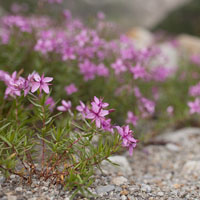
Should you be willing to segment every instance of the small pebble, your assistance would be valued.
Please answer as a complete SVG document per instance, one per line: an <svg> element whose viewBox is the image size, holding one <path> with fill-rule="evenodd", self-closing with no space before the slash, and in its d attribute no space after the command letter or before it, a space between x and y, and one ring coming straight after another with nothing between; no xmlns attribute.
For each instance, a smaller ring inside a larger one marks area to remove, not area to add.
<svg viewBox="0 0 200 200"><path fill-rule="evenodd" d="M18 187L14 190L17 192L22 192L22 187Z"/></svg>
<svg viewBox="0 0 200 200"><path fill-rule="evenodd" d="M11 175L10 177L11 179L15 179L16 176L15 175Z"/></svg>
<svg viewBox="0 0 200 200"><path fill-rule="evenodd" d="M128 182L128 179L122 176L118 176L120 177L116 177L112 179L112 183L119 186L120 185L122 185Z"/></svg>
<svg viewBox="0 0 200 200"><path fill-rule="evenodd" d="M151 187L149 185L143 184L141 185L141 189L143 192L147 192L147 193L151 192Z"/></svg>
<svg viewBox="0 0 200 200"><path fill-rule="evenodd" d="M121 198L121 200L127 200L127 197L124 195L122 195Z"/></svg>
<svg viewBox="0 0 200 200"><path fill-rule="evenodd" d="M99 194L101 194L109 192L115 189L116 188L112 185L109 185L105 186L99 186L96 188L96 192Z"/></svg>
<svg viewBox="0 0 200 200"><path fill-rule="evenodd" d="M158 192L157 195L161 197L162 196L164 196L164 193L162 192Z"/></svg>

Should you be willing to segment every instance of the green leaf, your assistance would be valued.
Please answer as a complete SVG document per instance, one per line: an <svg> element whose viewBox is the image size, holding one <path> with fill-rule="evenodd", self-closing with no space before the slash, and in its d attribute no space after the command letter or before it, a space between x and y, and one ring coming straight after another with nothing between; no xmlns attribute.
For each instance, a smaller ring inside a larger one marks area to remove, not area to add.
<svg viewBox="0 0 200 200"><path fill-rule="evenodd" d="M6 123L8 124L3 125L0 129L0 131L1 131L11 124L11 122Z"/></svg>
<svg viewBox="0 0 200 200"><path fill-rule="evenodd" d="M12 147L12 145L4 136L0 135L0 139L1 139L10 147Z"/></svg>

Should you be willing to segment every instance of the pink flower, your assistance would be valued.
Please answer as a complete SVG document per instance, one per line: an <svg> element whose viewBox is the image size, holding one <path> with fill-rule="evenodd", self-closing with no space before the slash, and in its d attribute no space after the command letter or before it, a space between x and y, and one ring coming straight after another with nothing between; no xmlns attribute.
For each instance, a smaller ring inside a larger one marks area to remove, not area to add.
<svg viewBox="0 0 200 200"><path fill-rule="evenodd" d="M96 72L96 66L87 59L85 59L84 62L79 64L80 72L82 75L83 73L84 79L85 81L92 80L95 78Z"/></svg>
<svg viewBox="0 0 200 200"><path fill-rule="evenodd" d="M117 129L119 134L121 135L122 139L122 146L125 147L129 148L129 153L131 157L133 153L133 150L136 146L137 140L133 137L132 133L134 132L131 130L130 130L128 125L121 127L120 126L116 126Z"/></svg>
<svg viewBox="0 0 200 200"><path fill-rule="evenodd" d="M46 93L48 94L49 92L49 84L50 86L49 82L50 82L54 79L51 77L44 77L44 73L40 78L39 74L34 74L34 82L32 84L31 92L33 93L39 89L40 89L40 92L42 92L42 90Z"/></svg>
<svg viewBox="0 0 200 200"><path fill-rule="evenodd" d="M200 99L198 98L196 98L194 102L188 102L188 105L190 109L190 114L199 113L200 113Z"/></svg>
<svg viewBox="0 0 200 200"><path fill-rule="evenodd" d="M37 73L35 72L31 73L33 74L29 74L27 80L25 81L24 92L24 96L26 96L29 92L31 89L32 85L34 82L34 75Z"/></svg>
<svg viewBox="0 0 200 200"><path fill-rule="evenodd" d="M113 62L111 65L111 67L115 70L115 74L117 75L121 73L121 72L125 72L127 69L127 67L126 67L121 59L117 59L114 64Z"/></svg>
<svg viewBox="0 0 200 200"><path fill-rule="evenodd" d="M55 106L55 102L52 97L50 97L46 100L45 104L50 106L49 107L49 108L52 113Z"/></svg>
<svg viewBox="0 0 200 200"><path fill-rule="evenodd" d="M154 70L153 68L151 75L152 73L152 78L153 80L163 82L173 74L174 70L170 69L167 68L162 66L160 66L156 67Z"/></svg>
<svg viewBox="0 0 200 200"><path fill-rule="evenodd" d="M5 98L9 97L7 96L12 96L14 98L17 96L21 96L21 91L24 87L25 83L25 79L22 77L17 77L17 73L15 70L11 76L6 74L5 73L4 80L4 81L7 86L5 93Z"/></svg>
<svg viewBox="0 0 200 200"><path fill-rule="evenodd" d="M77 86L76 88L75 84L71 83L71 84L65 87L65 90L68 95L70 95L78 91Z"/></svg>
<svg viewBox="0 0 200 200"><path fill-rule="evenodd" d="M131 68L130 70L132 74L133 73L134 80L135 79L142 78L142 79L146 77L146 73L145 68L138 64L136 64L136 66Z"/></svg>
<svg viewBox="0 0 200 200"><path fill-rule="evenodd" d="M137 87L134 87L134 94L137 98L141 98L142 96L141 92L140 91L139 87L135 86Z"/></svg>
<svg viewBox="0 0 200 200"><path fill-rule="evenodd" d="M200 81L199 83L195 85L190 87L189 90L189 95L196 97L196 96L200 96Z"/></svg>
<svg viewBox="0 0 200 200"><path fill-rule="evenodd" d="M89 41L89 37L88 32L85 28L85 30L82 30L77 36L76 34L75 40L77 41L79 46L82 47Z"/></svg>
<svg viewBox="0 0 200 200"><path fill-rule="evenodd" d="M174 110L173 106L168 106L167 108L167 112L169 116L173 115Z"/></svg>
<svg viewBox="0 0 200 200"><path fill-rule="evenodd" d="M98 65L96 71L97 69L97 75L99 76L108 77L109 75L109 71L107 67L102 63Z"/></svg>
<svg viewBox="0 0 200 200"><path fill-rule="evenodd" d="M102 98L100 98L100 99L95 96L94 97L94 101L90 104L95 105L96 105L100 107L105 108L109 106L109 104L105 102L104 103Z"/></svg>
<svg viewBox="0 0 200 200"><path fill-rule="evenodd" d="M134 115L134 113L130 111L128 111L127 115L128 117L126 121L126 123L133 124L133 126L136 126L137 125L138 117Z"/></svg>
<svg viewBox="0 0 200 200"><path fill-rule="evenodd" d="M86 117L86 116L89 111L88 107L81 101L80 100L80 105L75 108L81 113L84 118Z"/></svg>
<svg viewBox="0 0 200 200"><path fill-rule="evenodd" d="M139 108L142 113L142 116L145 117L146 117L153 114L155 111L155 102L152 101L144 97L142 97L138 100L140 100L139 104Z"/></svg>
<svg viewBox="0 0 200 200"><path fill-rule="evenodd" d="M62 50L61 52L62 54L62 59L63 61L70 60L75 60L76 58L75 52L74 48L67 45L65 45Z"/></svg>
<svg viewBox="0 0 200 200"><path fill-rule="evenodd" d="M89 111L86 116L87 119L92 119L92 122L95 121L97 129L98 127L99 129L102 125L102 123L105 119L105 116L109 114L109 111L107 110L102 109L108 106L108 104L107 103L103 103L101 99L100 100L96 97L94 97L94 101L91 103L92 107Z"/></svg>
<svg viewBox="0 0 200 200"><path fill-rule="evenodd" d="M102 124L102 128L105 132L106 131L113 133L114 132L113 127L111 123L111 119L107 119L106 121L106 119L102 121L101 126Z"/></svg>
<svg viewBox="0 0 200 200"><path fill-rule="evenodd" d="M97 18L100 20L104 20L105 18L105 14L103 12L99 11L97 14Z"/></svg>
<svg viewBox="0 0 200 200"><path fill-rule="evenodd" d="M192 55L190 59L191 59L191 62L197 65L200 65L200 55L199 55L196 54Z"/></svg>
<svg viewBox="0 0 200 200"><path fill-rule="evenodd" d="M70 110L71 106L71 101L67 101L67 102L64 100L62 100L61 104L62 102L62 106L58 106L57 109L58 110L62 112L66 112L66 111Z"/></svg>

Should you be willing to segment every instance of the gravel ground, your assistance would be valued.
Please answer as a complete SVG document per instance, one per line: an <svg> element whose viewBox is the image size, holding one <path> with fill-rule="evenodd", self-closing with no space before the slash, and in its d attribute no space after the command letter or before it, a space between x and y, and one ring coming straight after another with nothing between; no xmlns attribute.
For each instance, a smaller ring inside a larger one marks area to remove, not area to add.
<svg viewBox="0 0 200 200"><path fill-rule="evenodd" d="M113 156L111 160L115 161L121 165L121 167L116 168L105 162L103 164L103 174L97 171L94 183L90 190L99 196L90 199L105 200L105 199L112 200L127 200L176 200L180 199L191 200L200 200L200 194L200 129L193 128L189 128L178 131L164 134L155 139L158 140L167 141L166 145L149 145L142 149L136 149L132 158L127 155ZM9 181L4 181L4 177L0 177L0 199L3 200L50 200L69 199L70 195L67 191L63 191L60 186L51 186L49 187L47 182L41 182L36 180L32 183L31 187L22 183L20 179L13 175ZM78 197L75 199L88 199L86 198Z"/></svg>

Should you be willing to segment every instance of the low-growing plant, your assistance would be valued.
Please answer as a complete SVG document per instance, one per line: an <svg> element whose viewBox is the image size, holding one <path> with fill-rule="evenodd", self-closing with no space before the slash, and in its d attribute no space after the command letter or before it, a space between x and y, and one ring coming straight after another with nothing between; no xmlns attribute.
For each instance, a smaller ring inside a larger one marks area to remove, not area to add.
<svg viewBox="0 0 200 200"><path fill-rule="evenodd" d="M34 72L25 79L20 74L15 72L11 75L4 71L0 71L0 76L4 83L7 87L5 91L6 98L0 103L6 105L0 108L1 115L0 124L0 170L7 178L12 174L18 175L27 182L31 183L33 178L43 179L44 181L48 180L53 184L61 184L68 189L73 191L73 197L78 191L83 194L90 193L88 188L92 183L95 168L100 168L100 165L103 160L109 160L109 156L117 152L121 145L129 149L130 156L137 142L134 138L131 131L128 126L121 127L112 124L108 117L109 113L115 110L106 108L110 105L104 102L102 98L95 97L90 105L85 105L81 100L75 111L72 107L71 101L62 100L62 105L57 106L58 112L52 112L52 108L57 105L50 97L49 85L54 78L41 76L38 73Z"/></svg>

